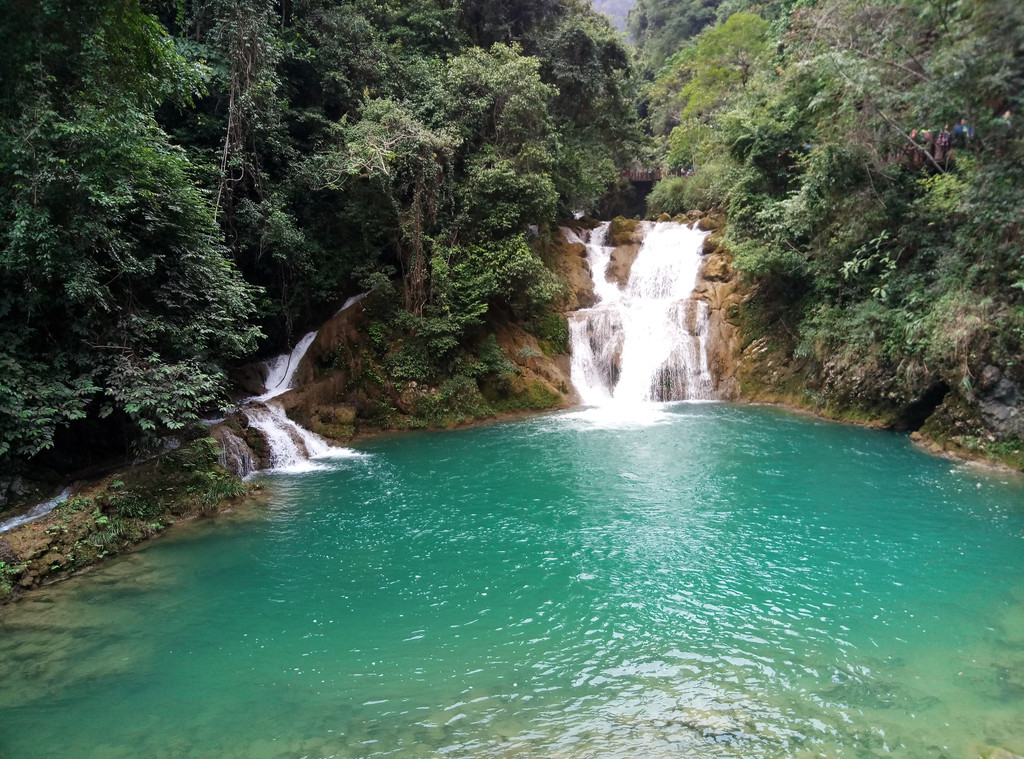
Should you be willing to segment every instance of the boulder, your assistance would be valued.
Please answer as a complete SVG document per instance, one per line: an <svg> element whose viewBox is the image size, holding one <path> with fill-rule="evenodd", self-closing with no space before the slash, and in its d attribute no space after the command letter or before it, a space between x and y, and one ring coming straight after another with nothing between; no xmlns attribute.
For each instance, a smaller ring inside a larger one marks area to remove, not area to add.
<svg viewBox="0 0 1024 759"><path fill-rule="evenodd" d="M269 464L265 459L253 451L242 430L261 435L257 430L248 428L248 422L246 418L244 427L239 426L239 422L218 424L211 428L210 435L217 442L221 452L218 458L218 463L228 472L239 477L245 477L260 469L264 468ZM264 441L263 450L267 447ZM237 415L245 419L243 415Z"/></svg>
<svg viewBox="0 0 1024 759"><path fill-rule="evenodd" d="M704 231L713 231L725 228L726 221L724 216L720 214L708 214L710 215L702 216L698 221L698 228Z"/></svg>
<svg viewBox="0 0 1024 759"><path fill-rule="evenodd" d="M724 236L724 230L718 230L705 237L702 246L701 255L710 255L721 249Z"/></svg>
<svg viewBox="0 0 1024 759"><path fill-rule="evenodd" d="M612 252L605 273L606 280L610 282L616 282L620 288L624 288L628 282L631 270L640 250L640 243L631 243L615 247Z"/></svg>
<svg viewBox="0 0 1024 759"><path fill-rule="evenodd" d="M703 279L710 282L727 282L732 280L734 276L734 271L726 255L716 254L706 258L702 273Z"/></svg>
<svg viewBox="0 0 1024 759"><path fill-rule="evenodd" d="M618 216L610 221L608 232L608 244L612 246L617 246L629 244L635 242L639 242L638 234L642 236L643 232L643 226L635 219L628 219L622 216Z"/></svg>

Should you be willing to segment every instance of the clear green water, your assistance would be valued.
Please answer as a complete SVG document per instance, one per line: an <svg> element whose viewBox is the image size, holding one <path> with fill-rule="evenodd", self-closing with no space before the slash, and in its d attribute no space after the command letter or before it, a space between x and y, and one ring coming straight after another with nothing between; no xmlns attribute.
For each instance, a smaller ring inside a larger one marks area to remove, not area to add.
<svg viewBox="0 0 1024 759"><path fill-rule="evenodd" d="M921 454L903 437L822 423L769 409L682 404L652 414L641 424L615 424L571 414L452 432L410 435L366 442L363 457L332 461L328 470L269 478L267 503L243 514L182 528L154 545L18 605L0 619L0 757L51 757L605 757L973 756L976 744L989 743L1024 752L1024 484L1008 475L972 469Z"/></svg>

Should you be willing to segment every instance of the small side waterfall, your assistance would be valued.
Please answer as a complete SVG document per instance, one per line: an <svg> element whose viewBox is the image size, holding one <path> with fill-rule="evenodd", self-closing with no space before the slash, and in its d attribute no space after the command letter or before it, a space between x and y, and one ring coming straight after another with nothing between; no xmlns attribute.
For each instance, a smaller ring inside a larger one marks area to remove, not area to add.
<svg viewBox="0 0 1024 759"><path fill-rule="evenodd" d="M251 425L262 432L268 444L271 469L291 472L306 471L318 468L310 459L341 455L356 455L352 450L332 447L322 438L289 419L282 408L273 404L251 404L243 409Z"/></svg>
<svg viewBox="0 0 1024 759"><path fill-rule="evenodd" d="M646 234L624 289L604 277L614 248L607 245L609 224L605 222L580 238L567 230L568 240L584 242L599 302L595 307L576 311L569 320L572 355L572 380L585 405L600 406L612 403L715 399L714 384L709 371L706 348L709 310L706 303L692 298L700 265L701 244L707 233L678 223L646 223Z"/></svg>
<svg viewBox="0 0 1024 759"><path fill-rule="evenodd" d="M69 486L51 500L36 505L32 507L22 515L8 519L0 524L0 533L6 532L22 525L40 518L48 514L59 505L67 500L72 492Z"/></svg>
<svg viewBox="0 0 1024 759"><path fill-rule="evenodd" d="M276 471L301 472L324 468L321 464L315 463L312 459L343 458L364 455L351 449L333 446L318 435L291 420L274 399L291 389L299 365L318 333L316 329L303 336L291 351L265 362L264 393L244 399L237 408L248 420L249 426L259 431L266 442L269 460L269 468ZM255 472L259 459L245 441L232 432L226 431L218 436L222 450L222 464L240 476L246 477ZM364 293L348 299L336 315L356 304L368 294Z"/></svg>
<svg viewBox="0 0 1024 759"><path fill-rule="evenodd" d="M306 334L295 346L291 352L269 360L264 364L267 372L264 384L266 391L262 394L252 400L266 401L284 393L290 388L300 361L317 335L315 330Z"/></svg>

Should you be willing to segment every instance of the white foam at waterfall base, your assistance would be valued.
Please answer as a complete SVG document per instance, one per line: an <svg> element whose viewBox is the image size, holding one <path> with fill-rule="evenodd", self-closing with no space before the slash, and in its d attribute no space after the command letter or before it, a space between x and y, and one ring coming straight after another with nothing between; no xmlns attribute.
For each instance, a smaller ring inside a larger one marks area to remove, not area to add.
<svg viewBox="0 0 1024 759"><path fill-rule="evenodd" d="M282 408L273 404L253 404L243 409L252 426L261 431L266 438L270 454L270 469L276 472L299 473L329 469L324 459L357 458L367 455L352 449L332 446L319 436L289 419Z"/></svg>
<svg viewBox="0 0 1024 759"><path fill-rule="evenodd" d="M570 319L573 382L584 404L602 410L598 415L605 424L655 424L661 417L654 401L714 400L714 389L707 362L708 304L691 299L701 262L700 253L706 232L669 222L649 226L625 288L606 280L605 272L613 249L607 246L607 222L577 238L585 244L599 302L594 308L578 310Z"/></svg>

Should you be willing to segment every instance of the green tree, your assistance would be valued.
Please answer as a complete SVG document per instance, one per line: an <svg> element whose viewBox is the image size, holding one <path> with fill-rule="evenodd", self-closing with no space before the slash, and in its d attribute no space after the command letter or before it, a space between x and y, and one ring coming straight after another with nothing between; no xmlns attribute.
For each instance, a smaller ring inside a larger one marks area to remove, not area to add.
<svg viewBox="0 0 1024 759"><path fill-rule="evenodd" d="M79 4L73 32L63 3L7 4L1 23L5 53L2 72L0 200L0 361L6 368L0 389L0 454L25 460L52 446L57 432L72 421L101 419L127 426L138 444L182 426L219 395L219 360L252 350L256 332L246 324L253 294L224 257L210 201L195 186L188 161L152 119L156 108L168 97L184 104L198 89L201 73L178 56L155 18L127 0L93 0Z"/></svg>

